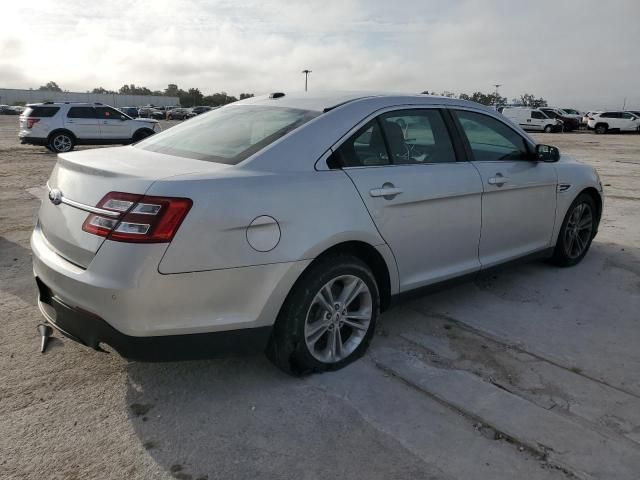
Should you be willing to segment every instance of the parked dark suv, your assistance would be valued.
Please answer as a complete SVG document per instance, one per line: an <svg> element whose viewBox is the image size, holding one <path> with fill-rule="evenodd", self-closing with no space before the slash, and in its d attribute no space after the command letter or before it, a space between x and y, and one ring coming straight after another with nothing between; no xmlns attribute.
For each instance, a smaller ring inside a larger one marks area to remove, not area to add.
<svg viewBox="0 0 640 480"><path fill-rule="evenodd" d="M541 107L540 110L544 112L548 117L558 119L563 122L563 131L571 131L575 130L579 128L579 122L576 118L564 115L561 111L553 108L545 107Z"/></svg>

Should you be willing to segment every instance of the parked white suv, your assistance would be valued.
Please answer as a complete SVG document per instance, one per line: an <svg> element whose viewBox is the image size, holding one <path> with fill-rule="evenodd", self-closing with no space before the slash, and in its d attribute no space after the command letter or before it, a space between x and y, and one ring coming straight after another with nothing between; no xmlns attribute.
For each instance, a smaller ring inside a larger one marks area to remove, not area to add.
<svg viewBox="0 0 640 480"><path fill-rule="evenodd" d="M54 152L59 153L71 151L75 145L128 144L138 141L162 130L157 120L149 119L135 119L112 107L98 103L74 103L70 102L60 103L46 102L38 104L30 104L20 116L19 136L21 143L44 146Z"/></svg>
<svg viewBox="0 0 640 480"><path fill-rule="evenodd" d="M587 124L589 129L595 130L595 133L600 134L606 133L609 131L617 131L621 132L628 131L636 131L640 132L640 118L633 113L621 111L606 111L603 112L591 114Z"/></svg>
<svg viewBox="0 0 640 480"><path fill-rule="evenodd" d="M563 127L562 121L554 118L551 118L541 110L536 108L522 107L505 107L501 113L507 118L525 130L540 131L547 133L562 131Z"/></svg>

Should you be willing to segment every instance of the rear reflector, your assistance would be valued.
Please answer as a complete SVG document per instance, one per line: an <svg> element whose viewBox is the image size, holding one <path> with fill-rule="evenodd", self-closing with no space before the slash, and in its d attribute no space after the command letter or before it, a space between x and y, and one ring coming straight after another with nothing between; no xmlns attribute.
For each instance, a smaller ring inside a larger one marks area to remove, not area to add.
<svg viewBox="0 0 640 480"><path fill-rule="evenodd" d="M138 243L162 243L171 241L192 205L192 200L185 198L144 196L120 192L110 192L95 206L99 208L120 213L119 217L115 218L93 214L89 214L82 227L84 231L116 241Z"/></svg>

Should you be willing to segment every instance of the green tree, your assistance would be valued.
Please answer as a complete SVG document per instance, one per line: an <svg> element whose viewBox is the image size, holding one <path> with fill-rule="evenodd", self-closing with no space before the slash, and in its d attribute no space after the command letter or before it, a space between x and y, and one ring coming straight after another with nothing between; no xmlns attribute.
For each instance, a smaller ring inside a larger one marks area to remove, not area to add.
<svg viewBox="0 0 640 480"><path fill-rule="evenodd" d="M254 97L254 94L252 93L240 93L239 98L239 100L241 100L249 98Z"/></svg>
<svg viewBox="0 0 640 480"><path fill-rule="evenodd" d="M139 87L134 84L125 85L119 89L119 94L136 95L151 95L152 91L146 87Z"/></svg>
<svg viewBox="0 0 640 480"><path fill-rule="evenodd" d="M184 92L183 91L179 89L177 84L168 84L167 88L163 91L165 96L178 97L182 94L184 94Z"/></svg>
<svg viewBox="0 0 640 480"><path fill-rule="evenodd" d="M63 92L62 88L59 87L57 83L53 81L48 81L44 86L40 86L38 90L45 91L50 91Z"/></svg>
<svg viewBox="0 0 640 480"><path fill-rule="evenodd" d="M506 104L507 100L506 98L496 94L495 92L489 93L485 93L477 91L470 95L463 93L459 95L460 99L472 101L480 104L489 106Z"/></svg>
<svg viewBox="0 0 640 480"><path fill-rule="evenodd" d="M102 87L97 87L92 90L91 93L96 94L115 94L118 93L112 90L108 90Z"/></svg>

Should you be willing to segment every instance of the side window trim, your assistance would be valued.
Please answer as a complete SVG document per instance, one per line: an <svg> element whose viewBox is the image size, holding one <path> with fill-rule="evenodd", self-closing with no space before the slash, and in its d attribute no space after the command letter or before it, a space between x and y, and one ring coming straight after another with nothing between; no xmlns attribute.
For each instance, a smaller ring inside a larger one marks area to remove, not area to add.
<svg viewBox="0 0 640 480"><path fill-rule="evenodd" d="M453 116L445 105L399 105L392 107L387 107L379 110L366 117L364 120L357 124L330 147L331 154L323 161L324 155L319 161L325 164L328 170L343 169L377 168L384 167L403 167L407 164L394 164L391 159L388 140L380 119L384 115L396 112L416 110L436 110L440 113L450 138L456 159L456 162L449 163L467 162L471 158L464 147L461 139L460 132L454 133L457 129ZM381 131L387 154L390 161L388 164L382 165L342 166L332 166L328 163L338 162L342 163L338 151L344 143L350 139L363 128L371 123L374 119ZM426 163L422 165L434 165L434 163ZM318 169L318 162L315 167Z"/></svg>
<svg viewBox="0 0 640 480"><path fill-rule="evenodd" d="M500 119L490 115L488 115L484 112L462 107L449 107L448 109L451 117L457 129L460 140L463 145L468 157L469 161L476 161L470 144L462 126L455 114L455 111L466 111L477 114L484 115L499 122L508 128L522 139L528 154L532 154L535 146L526 136L524 136L510 125ZM499 160L498 162L503 160Z"/></svg>

